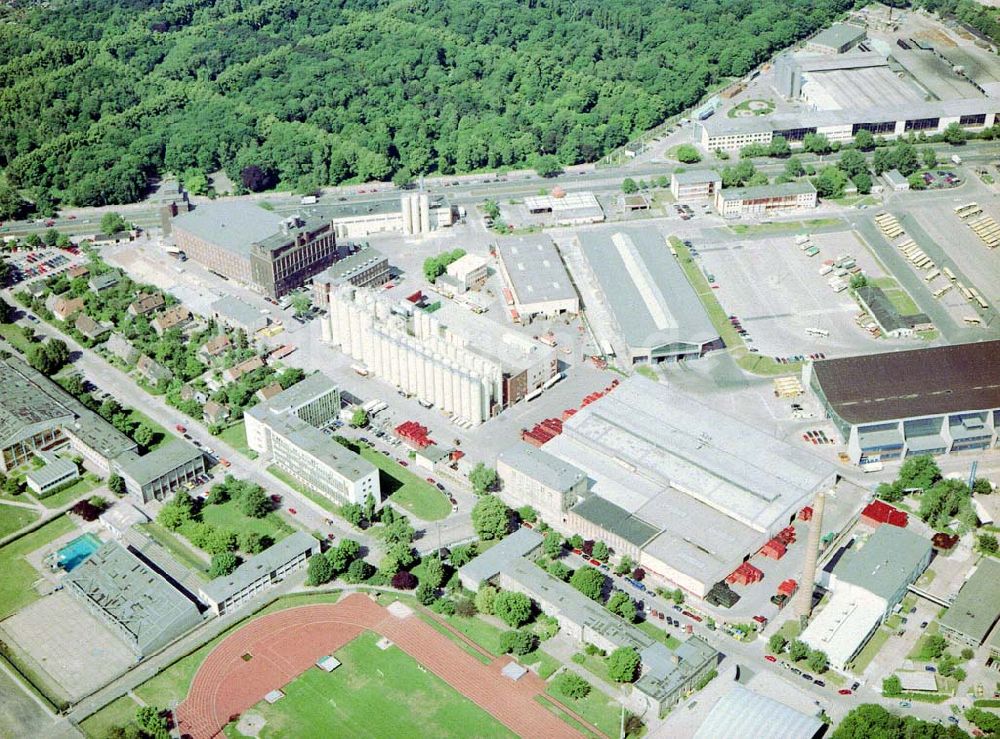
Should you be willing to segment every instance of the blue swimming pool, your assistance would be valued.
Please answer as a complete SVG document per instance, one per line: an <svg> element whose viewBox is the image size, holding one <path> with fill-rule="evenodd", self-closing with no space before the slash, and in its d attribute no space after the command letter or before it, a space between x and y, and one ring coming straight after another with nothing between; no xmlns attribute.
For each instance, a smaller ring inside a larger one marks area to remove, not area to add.
<svg viewBox="0 0 1000 739"><path fill-rule="evenodd" d="M60 567L69 572L79 565L101 546L102 542L97 536L91 533L87 533L73 540L65 546L59 549L57 553L57 562Z"/></svg>

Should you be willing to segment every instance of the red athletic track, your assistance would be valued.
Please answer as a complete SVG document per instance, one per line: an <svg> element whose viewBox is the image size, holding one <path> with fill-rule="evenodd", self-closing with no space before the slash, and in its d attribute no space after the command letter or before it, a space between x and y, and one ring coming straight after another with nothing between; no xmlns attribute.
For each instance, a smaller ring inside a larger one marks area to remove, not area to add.
<svg viewBox="0 0 1000 739"><path fill-rule="evenodd" d="M545 682L531 671L515 683L499 675L509 658L499 658L486 666L415 615L399 619L364 594L350 594L335 604L321 604L290 608L255 619L223 640L208 656L196 674L186 699L176 708L175 717L182 736L205 739L216 736L231 719L259 702L269 690L280 689L314 664L316 660L339 649L367 629L386 637L417 661L522 737L569 738L581 735L533 699L545 690ZM248 662L241 658L247 653L253 656ZM579 716L573 716L599 734Z"/></svg>

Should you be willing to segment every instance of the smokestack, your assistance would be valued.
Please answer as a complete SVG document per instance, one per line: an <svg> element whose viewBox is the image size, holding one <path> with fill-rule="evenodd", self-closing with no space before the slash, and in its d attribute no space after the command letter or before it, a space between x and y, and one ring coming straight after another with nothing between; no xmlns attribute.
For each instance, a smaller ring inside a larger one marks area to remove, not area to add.
<svg viewBox="0 0 1000 739"><path fill-rule="evenodd" d="M820 491L815 500L813 506L813 513L808 538L803 575L799 590L796 597L795 612L800 619L806 619L811 615L812 597L816 575L816 568L822 531L822 523L825 501L825 493Z"/></svg>

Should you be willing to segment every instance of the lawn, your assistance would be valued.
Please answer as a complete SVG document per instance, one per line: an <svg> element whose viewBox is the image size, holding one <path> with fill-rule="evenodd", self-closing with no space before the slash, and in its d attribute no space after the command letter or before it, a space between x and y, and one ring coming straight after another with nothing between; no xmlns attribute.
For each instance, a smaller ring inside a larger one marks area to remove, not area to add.
<svg viewBox="0 0 1000 739"><path fill-rule="evenodd" d="M435 618L427 614L418 611L418 616L438 632L447 637L455 644L464 651L479 661L484 664L491 664L492 658L488 657L457 635L450 629Z"/></svg>
<svg viewBox="0 0 1000 739"><path fill-rule="evenodd" d="M581 699L573 699L565 696L556 689L554 685L550 685L546 692L560 701L609 736L618 736L620 730L621 712L621 706L619 702L592 686L587 696Z"/></svg>
<svg viewBox="0 0 1000 739"><path fill-rule="evenodd" d="M669 649L673 650L680 646L681 641L668 633L665 629L659 627L648 621L640 621L635 625L641 630L655 639L664 643Z"/></svg>
<svg viewBox="0 0 1000 739"><path fill-rule="evenodd" d="M39 499L44 506L51 509L57 509L69 503L75 499L94 490L101 484L101 480L95 475L91 473L86 473L72 485L61 491L49 496Z"/></svg>
<svg viewBox="0 0 1000 739"><path fill-rule="evenodd" d="M68 516L62 515L33 532L22 537L0 549L0 572L4 573L0 580L0 620L16 612L36 600L38 596L31 586L38 577L37 572L23 557L57 538L74 530L75 526Z"/></svg>
<svg viewBox="0 0 1000 739"><path fill-rule="evenodd" d="M154 433L153 441L147 451L153 451L175 437L162 426L140 411L133 409L129 412L131 420L136 423L142 423L149 427Z"/></svg>
<svg viewBox="0 0 1000 739"><path fill-rule="evenodd" d="M899 284L893 277L883 277L872 280L873 284L882 289L886 296L892 304L901 315L911 315L919 313L919 308L910 296Z"/></svg>
<svg viewBox="0 0 1000 739"><path fill-rule="evenodd" d="M324 496L314 491L307 488L275 465L271 465L266 469L269 473L286 484L291 488L318 505L322 508L338 516L341 515L340 507L332 501Z"/></svg>
<svg viewBox="0 0 1000 739"><path fill-rule="evenodd" d="M573 655L572 661L582 666L597 677L607 683L611 683L608 674L606 658L596 655L588 655L582 651Z"/></svg>
<svg viewBox="0 0 1000 739"><path fill-rule="evenodd" d="M752 225L742 224L735 224L728 227L735 235L743 235L755 233L775 233L795 231L808 231L812 229L824 228L838 225L842 223L842 218L818 218L801 221L785 221Z"/></svg>
<svg viewBox="0 0 1000 739"><path fill-rule="evenodd" d="M37 512L30 509L0 504L0 539L22 528L35 521L39 517Z"/></svg>
<svg viewBox="0 0 1000 739"><path fill-rule="evenodd" d="M878 628L869 641L854 660L849 667L852 672L860 676L891 636L891 632L883 628Z"/></svg>
<svg viewBox="0 0 1000 739"><path fill-rule="evenodd" d="M218 436L221 440L231 446L242 455L252 458L256 458L256 453L249 448L246 436L245 421L241 420L240 422L223 430Z"/></svg>
<svg viewBox="0 0 1000 739"><path fill-rule="evenodd" d="M109 729L116 726L125 726L134 720L139 706L130 696L126 695L114 701L100 711L81 722L80 727L86 736L92 739L104 739L108 734Z"/></svg>
<svg viewBox="0 0 1000 739"><path fill-rule="evenodd" d="M397 647L393 646L383 651L376 646L379 636L368 631L334 654L343 664L329 674L313 666L282 689L286 696L275 704L260 703L254 709L266 720L260 738L294 736L300 739L330 737L332 726L340 736L381 736L494 737L514 736L488 713L460 694Z"/></svg>
<svg viewBox="0 0 1000 739"><path fill-rule="evenodd" d="M927 644L927 637L937 634L939 629L939 625L937 621L932 621L923 632L911 651L907 656L908 659L916 661L927 662L931 661L933 657L925 651Z"/></svg>
<svg viewBox="0 0 1000 739"><path fill-rule="evenodd" d="M559 705L545 695L536 695L535 700L578 732L584 736L589 737L596 737L598 736L578 722L574 717L569 714Z"/></svg>
<svg viewBox="0 0 1000 739"><path fill-rule="evenodd" d="M188 568L201 578L207 580L208 555L200 556L198 550L188 543L155 522L141 524L138 528L168 551L173 558L180 564Z"/></svg>
<svg viewBox="0 0 1000 739"><path fill-rule="evenodd" d="M25 339L20 330L15 324L0 324L0 335L4 338L16 349L25 355L33 344Z"/></svg>
<svg viewBox="0 0 1000 739"><path fill-rule="evenodd" d="M239 535L245 532L253 532L271 537L275 543L296 530L276 512L272 512L259 519L246 516L241 512L238 500L232 499L221 505L204 505L201 509L201 519L205 522L220 528L224 528L234 531ZM181 533L186 533L185 528L181 527Z"/></svg>
<svg viewBox="0 0 1000 739"><path fill-rule="evenodd" d="M785 621L779 629L778 633L782 635L786 640L790 641L795 639L801 634L801 627L797 619L792 619Z"/></svg>
<svg viewBox="0 0 1000 739"><path fill-rule="evenodd" d="M542 679L547 679L557 671L561 665L560 661L538 648L534 651L517 658L518 662L524 666L529 667L534 667L536 671Z"/></svg>
<svg viewBox="0 0 1000 739"><path fill-rule="evenodd" d="M500 639L505 630L494 626L481 618L475 617L450 616L445 619L451 626L494 655L501 655L503 652L500 646Z"/></svg>
<svg viewBox="0 0 1000 739"><path fill-rule="evenodd" d="M360 453L363 458L369 461L380 470L380 486L383 496L418 518L427 521L436 521L446 518L451 510L451 506L445 494L432 485L400 465L396 461L372 448L362 444Z"/></svg>

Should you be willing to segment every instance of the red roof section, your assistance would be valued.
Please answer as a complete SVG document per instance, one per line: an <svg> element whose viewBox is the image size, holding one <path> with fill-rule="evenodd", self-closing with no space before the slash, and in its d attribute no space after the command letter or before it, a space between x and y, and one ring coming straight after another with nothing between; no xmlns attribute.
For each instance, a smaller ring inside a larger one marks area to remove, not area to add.
<svg viewBox="0 0 1000 739"><path fill-rule="evenodd" d="M881 500L876 500L872 502L862 511L861 518L869 523L884 524L888 524L902 528L905 528L908 524L908 514L904 511L897 509Z"/></svg>

